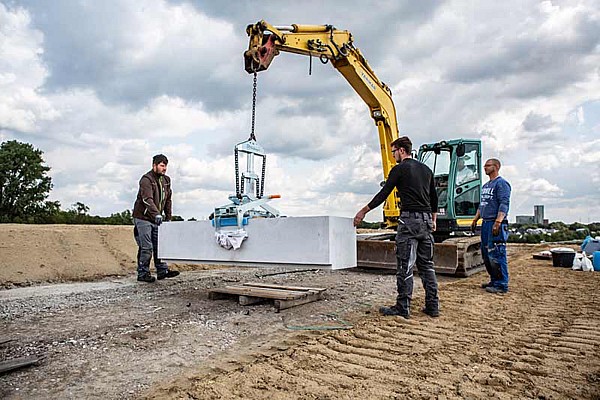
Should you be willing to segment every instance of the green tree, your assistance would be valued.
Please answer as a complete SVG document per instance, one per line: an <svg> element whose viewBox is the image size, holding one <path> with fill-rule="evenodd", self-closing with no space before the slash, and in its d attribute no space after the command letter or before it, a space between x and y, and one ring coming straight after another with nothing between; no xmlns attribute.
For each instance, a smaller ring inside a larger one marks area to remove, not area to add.
<svg viewBox="0 0 600 400"><path fill-rule="evenodd" d="M110 217L106 218L104 223L114 225L133 225L133 219L132 215L131 210L127 209L128 210L125 210L120 213L113 213Z"/></svg>
<svg viewBox="0 0 600 400"><path fill-rule="evenodd" d="M585 228L587 228L586 225L583 224L578 222L576 222L569 225L569 229L574 231L575 230Z"/></svg>
<svg viewBox="0 0 600 400"><path fill-rule="evenodd" d="M34 222L45 219L48 215L56 213L59 209L59 203L46 200L52 187L51 178L46 173L51 169L45 165L42 156L43 152L29 144L13 140L4 142L0 146L0 218L2 222Z"/></svg>
<svg viewBox="0 0 600 400"><path fill-rule="evenodd" d="M89 211L90 210L88 206L81 202L77 202L72 204L72 208L69 210L72 211L78 215L87 215L87 214Z"/></svg>
<svg viewBox="0 0 600 400"><path fill-rule="evenodd" d="M560 230L564 230L568 229L567 225L564 223L560 221L556 221L551 223L550 224L550 228Z"/></svg>

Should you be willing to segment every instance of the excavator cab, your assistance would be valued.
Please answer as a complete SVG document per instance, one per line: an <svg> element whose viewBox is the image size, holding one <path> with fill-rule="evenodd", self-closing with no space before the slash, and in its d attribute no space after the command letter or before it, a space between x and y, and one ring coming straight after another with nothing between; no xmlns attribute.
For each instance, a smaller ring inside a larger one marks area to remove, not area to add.
<svg viewBox="0 0 600 400"><path fill-rule="evenodd" d="M447 274L464 277L483 270L483 263L480 247L480 238L471 233L471 223L479 207L481 187L481 140L457 139L422 145L416 155L417 159L428 166L433 172L438 201L437 229L433 234L436 241L434 255L434 267L437 273ZM378 234L359 237L358 246L358 266L368 268L384 268L395 269L396 265L395 244L393 240L394 234Z"/></svg>
<svg viewBox="0 0 600 400"><path fill-rule="evenodd" d="M419 149L418 160L424 163L433 171L438 200L438 208L437 231L434 235L438 243L452 236L464 236L469 234L471 223L479 207L481 184L481 140L457 139L429 144L423 144Z"/></svg>

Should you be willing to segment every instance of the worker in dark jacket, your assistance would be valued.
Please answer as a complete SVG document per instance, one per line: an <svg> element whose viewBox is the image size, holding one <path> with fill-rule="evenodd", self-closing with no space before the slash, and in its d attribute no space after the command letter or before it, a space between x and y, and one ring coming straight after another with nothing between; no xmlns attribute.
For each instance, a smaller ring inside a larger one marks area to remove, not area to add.
<svg viewBox="0 0 600 400"><path fill-rule="evenodd" d="M391 170L383 187L377 195L364 207L357 213L354 219L354 225L358 226L365 216L367 212L382 204L391 193L393 189L397 188L401 204L401 210L396 238L397 272L397 287L398 293L396 304L390 307L381 307L380 312L384 315L395 315L409 318L413 287L413 268L416 263L425 291L425 308L421 311L432 317L439 317L439 305L438 288L433 261L434 241L432 233L436 228L438 200L432 171L424 164L411 158L412 143L408 137L404 136L391 142L391 151L397 163Z"/></svg>
<svg viewBox="0 0 600 400"><path fill-rule="evenodd" d="M159 154L153 157L152 170L143 175L139 182L139 188L133 211L134 225L134 236L138 245L137 264L137 280L144 282L154 282L155 278L150 274L150 262L153 256L158 279L170 278L179 275L178 271L168 269L168 264L158 259L158 227L163 221L170 221L172 216L172 203L171 198L172 194L170 178L166 174L168 160L166 156Z"/></svg>

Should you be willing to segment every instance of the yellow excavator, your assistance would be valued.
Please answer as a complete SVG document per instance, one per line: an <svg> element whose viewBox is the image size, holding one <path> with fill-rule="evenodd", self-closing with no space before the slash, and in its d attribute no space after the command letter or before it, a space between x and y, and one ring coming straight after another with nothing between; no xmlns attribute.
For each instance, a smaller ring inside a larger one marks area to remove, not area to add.
<svg viewBox="0 0 600 400"><path fill-rule="evenodd" d="M395 162L391 154L391 144L398 136L397 118L390 88L380 81L358 48L354 47L351 33L345 30L339 30L331 25L304 25L274 26L264 21L247 26L246 30L249 37L249 47L244 53L245 70L254 75L256 85L256 74L267 69L275 57L282 51L318 58L324 64L331 62L334 68L339 71L367 105L378 130L384 179L388 178L389 173ZM477 209L481 185L481 142L477 140L457 139L421 145L417 157L433 170L439 199L438 227L434 260L436 272L465 277L484 268L480 250L480 237L470 235L470 223ZM358 267L396 269L394 233L385 233L359 237L357 245ZM395 189L385 202L383 208L383 226L391 230L397 227L400 210L398 195Z"/></svg>

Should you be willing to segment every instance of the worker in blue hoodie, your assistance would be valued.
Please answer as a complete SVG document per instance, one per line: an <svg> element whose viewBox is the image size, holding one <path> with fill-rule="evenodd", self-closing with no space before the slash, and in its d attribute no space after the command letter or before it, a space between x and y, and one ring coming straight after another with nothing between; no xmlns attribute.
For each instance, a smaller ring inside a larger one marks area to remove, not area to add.
<svg viewBox="0 0 600 400"><path fill-rule="evenodd" d="M506 249L506 244L508 236L508 222L507 217L509 209L511 187L509 183L499 175L501 164L499 160L491 158L487 160L484 166L485 173L489 176L489 181L483 185L482 189L480 205L472 222L472 230L475 231L479 218L483 219L481 231L481 246L483 258L487 271L490 276L490 281L481 285L488 293L506 293L508 289L509 276Z"/></svg>

